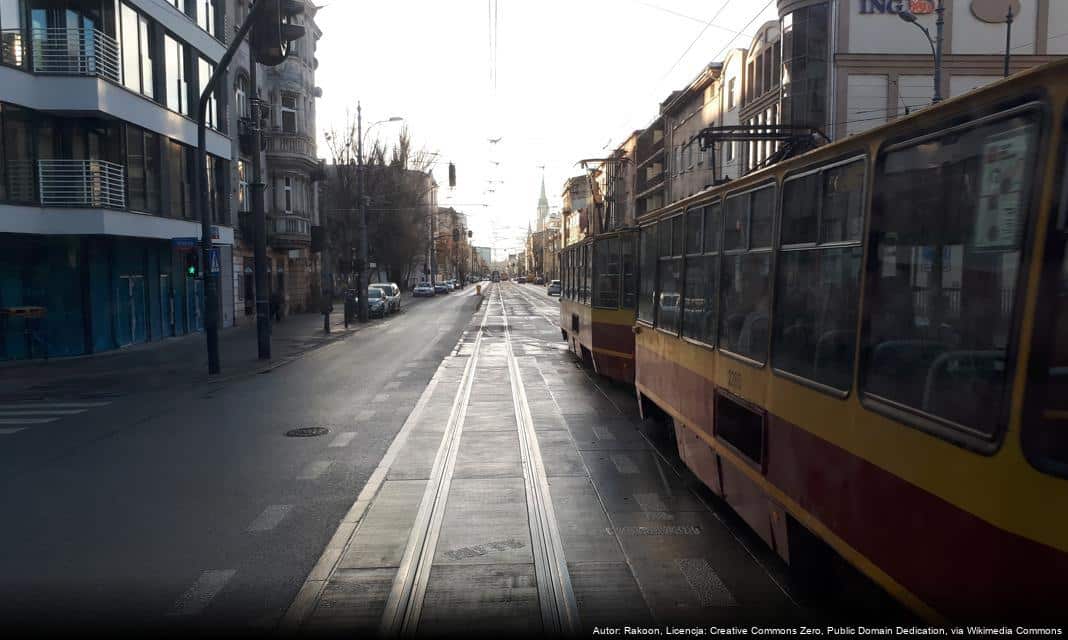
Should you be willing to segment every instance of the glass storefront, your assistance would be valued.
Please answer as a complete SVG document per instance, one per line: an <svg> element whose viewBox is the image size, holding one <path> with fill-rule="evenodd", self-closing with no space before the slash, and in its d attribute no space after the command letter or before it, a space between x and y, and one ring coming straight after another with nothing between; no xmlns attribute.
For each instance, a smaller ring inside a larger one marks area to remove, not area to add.
<svg viewBox="0 0 1068 640"><path fill-rule="evenodd" d="M784 124L813 127L825 131L830 128L827 107L829 44L829 3L824 2L799 9L783 16L781 23L783 97L782 102L782 115Z"/></svg>

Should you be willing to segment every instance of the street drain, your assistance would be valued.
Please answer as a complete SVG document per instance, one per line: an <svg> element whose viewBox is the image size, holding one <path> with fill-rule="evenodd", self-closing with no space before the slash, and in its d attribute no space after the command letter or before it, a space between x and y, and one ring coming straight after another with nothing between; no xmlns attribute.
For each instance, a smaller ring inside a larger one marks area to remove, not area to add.
<svg viewBox="0 0 1068 640"><path fill-rule="evenodd" d="M328 433L329 429L322 427L304 427L290 430L284 433L286 437L315 437L324 435Z"/></svg>

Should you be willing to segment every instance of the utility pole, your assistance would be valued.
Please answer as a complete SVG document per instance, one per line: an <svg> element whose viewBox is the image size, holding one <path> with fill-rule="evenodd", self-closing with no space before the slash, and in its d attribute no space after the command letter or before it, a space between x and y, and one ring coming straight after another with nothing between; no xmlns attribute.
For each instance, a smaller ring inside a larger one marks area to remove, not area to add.
<svg viewBox="0 0 1068 640"><path fill-rule="evenodd" d="M367 280L368 270L368 255L369 251L367 233L367 225L366 206L364 194L364 173L362 149L362 115L360 103L358 101L357 110L357 190L359 214L360 248L360 260L358 278L359 295L358 302L358 310L360 322L367 322L369 318L367 296L368 284Z"/></svg>
<svg viewBox="0 0 1068 640"><path fill-rule="evenodd" d="M934 90L933 103L937 104L942 101L942 71L943 57L944 35L944 14L945 10L943 0L939 0L936 10L937 17L936 22L936 34L934 80Z"/></svg>
<svg viewBox="0 0 1068 640"><path fill-rule="evenodd" d="M1011 48L1011 39L1012 27L1014 16L1011 2L1010 1L1006 18L1006 22L1007 28L1004 61L1004 68L1003 77L1008 77L1010 72Z"/></svg>
<svg viewBox="0 0 1068 640"><path fill-rule="evenodd" d="M209 185L205 184L207 177L206 124L208 109L221 78L225 75L231 61L252 27L269 6L268 2L257 3L252 8L234 39L220 60L199 96L197 114L197 138L198 142L193 183L201 224L201 259L206 310L205 329L209 375L215 375L221 372L218 337L220 308L220 295L219 280L221 273L215 271L214 266L218 264L221 272L221 260L216 259L213 243Z"/></svg>
<svg viewBox="0 0 1068 640"><path fill-rule="evenodd" d="M251 60L249 74L253 119L252 142L253 149L252 160L252 182L251 187L254 245L254 270L256 309L258 358L262 360L271 360L271 322L268 292L268 276L266 268L267 252L267 238L264 196L265 186L262 175L262 113L258 89L258 62Z"/></svg>

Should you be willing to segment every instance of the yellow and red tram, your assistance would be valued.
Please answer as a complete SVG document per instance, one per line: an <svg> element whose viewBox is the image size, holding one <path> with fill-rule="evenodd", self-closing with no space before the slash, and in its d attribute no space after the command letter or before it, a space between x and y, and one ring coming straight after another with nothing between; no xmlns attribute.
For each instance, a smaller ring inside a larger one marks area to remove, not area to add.
<svg viewBox="0 0 1068 640"><path fill-rule="evenodd" d="M1068 302L1068 62L1059 62L1022 74L698 194L640 218L640 279L635 344L635 384L640 403L653 403L673 418L681 456L698 477L722 497L787 561L796 560L807 540L820 539L914 610L933 620L1063 614L1068 590Z"/></svg>
<svg viewBox="0 0 1068 640"><path fill-rule="evenodd" d="M564 248L560 256L561 274L560 323L562 335L572 351L601 375L629 384L634 382L634 327L637 296L637 229L621 229L590 237Z"/></svg>

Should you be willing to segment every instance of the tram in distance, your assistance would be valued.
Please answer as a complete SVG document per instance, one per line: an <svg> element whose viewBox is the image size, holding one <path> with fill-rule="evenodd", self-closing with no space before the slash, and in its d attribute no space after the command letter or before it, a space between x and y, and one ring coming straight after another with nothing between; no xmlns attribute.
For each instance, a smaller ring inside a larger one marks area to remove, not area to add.
<svg viewBox="0 0 1068 640"><path fill-rule="evenodd" d="M560 326L563 338L573 353L599 374L629 384L634 383L634 326L637 303L637 229L623 229L587 238L564 249L560 255L561 267Z"/></svg>
<svg viewBox="0 0 1068 640"><path fill-rule="evenodd" d="M790 564L804 563L811 549L827 545L915 612L932 621L1063 617L1068 580L1068 61L1045 65L711 189L640 218L637 306L633 352L635 389L644 416L655 406L673 420L680 455L689 468ZM579 290L589 285L589 267L579 250Z"/></svg>

